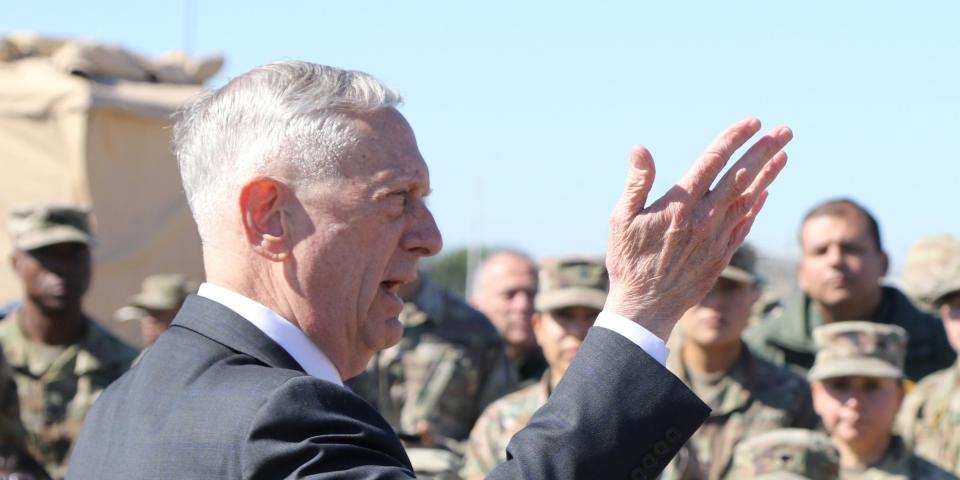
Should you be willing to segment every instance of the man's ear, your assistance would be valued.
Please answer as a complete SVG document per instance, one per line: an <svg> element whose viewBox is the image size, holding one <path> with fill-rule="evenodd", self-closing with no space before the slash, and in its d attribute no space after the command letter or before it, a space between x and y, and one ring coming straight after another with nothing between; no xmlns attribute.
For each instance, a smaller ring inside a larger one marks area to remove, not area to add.
<svg viewBox="0 0 960 480"><path fill-rule="evenodd" d="M289 232L286 226L285 212L283 208L288 196L287 190L284 184L272 178L260 177L249 182L241 189L240 202L240 210L246 236L249 243L254 252L272 261L280 262L285 260L289 254Z"/></svg>
<svg viewBox="0 0 960 480"><path fill-rule="evenodd" d="M880 253L881 257L882 267L882 277L885 277L887 274L889 266L889 258L885 251L881 251Z"/></svg>

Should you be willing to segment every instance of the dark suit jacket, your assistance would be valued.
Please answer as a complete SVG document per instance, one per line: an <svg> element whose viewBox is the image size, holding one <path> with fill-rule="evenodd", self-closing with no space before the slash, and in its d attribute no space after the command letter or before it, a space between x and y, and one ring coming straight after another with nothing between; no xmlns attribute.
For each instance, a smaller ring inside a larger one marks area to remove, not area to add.
<svg viewBox="0 0 960 480"><path fill-rule="evenodd" d="M169 331L163 335L139 363L104 393L89 413L68 469L68 478L80 480L197 478L201 479L358 478L413 478L413 474L402 446L387 423L365 402L342 387L310 377L284 350L247 321L217 302L194 296L189 298ZM708 409L681 382L635 345L614 332L593 328L566 376L546 404L508 446L510 459L489 476L496 479L654 478L708 414Z"/></svg>

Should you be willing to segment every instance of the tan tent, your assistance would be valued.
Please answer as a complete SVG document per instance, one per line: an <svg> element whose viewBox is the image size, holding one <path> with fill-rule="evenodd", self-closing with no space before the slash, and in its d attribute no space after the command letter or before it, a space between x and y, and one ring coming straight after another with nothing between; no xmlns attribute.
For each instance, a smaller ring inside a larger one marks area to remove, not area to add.
<svg viewBox="0 0 960 480"><path fill-rule="evenodd" d="M6 262L11 249L5 223L6 213L9 207L47 202L74 204L93 209L98 240L94 249L95 267L94 285L86 300L87 310L133 345L141 343L136 324L112 324L111 314L139 289L141 279L149 274L175 272L202 279L202 268L199 241L183 195L176 165L169 144L170 114L183 102L202 88L198 85L154 83L106 78L100 74L82 76L65 72L50 56L34 55L0 62L0 161L4 167L0 180L0 207L4 220L0 225L0 256L5 266L0 268L0 303L20 297L20 286Z"/></svg>

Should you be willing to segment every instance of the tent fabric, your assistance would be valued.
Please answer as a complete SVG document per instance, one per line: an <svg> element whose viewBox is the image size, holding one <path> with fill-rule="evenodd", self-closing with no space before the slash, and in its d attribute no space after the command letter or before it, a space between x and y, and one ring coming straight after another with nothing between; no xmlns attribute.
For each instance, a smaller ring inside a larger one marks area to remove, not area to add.
<svg viewBox="0 0 960 480"><path fill-rule="evenodd" d="M85 40L71 40L40 36L28 33L16 33L0 39L0 61L5 62L31 57L46 57L52 66L61 72L91 78L174 84L201 84L215 75L224 63L223 57L216 55L197 57L190 57L180 52L169 52L156 58L147 58L117 46Z"/></svg>
<svg viewBox="0 0 960 480"><path fill-rule="evenodd" d="M6 213L11 207L41 203L67 203L92 208L97 239L93 253L95 262L94 284L86 298L86 310L131 344L141 344L136 324L113 324L111 314L139 289L142 278L155 273L181 273L196 279L203 279L200 243L183 194L176 163L170 147L170 117L179 105L202 90L202 86L138 82L116 79L94 80L62 72L46 57L34 56L0 63L0 157L4 170L0 183L0 256L8 257L12 249L6 227ZM0 304L21 297L20 285L9 267L0 269Z"/></svg>

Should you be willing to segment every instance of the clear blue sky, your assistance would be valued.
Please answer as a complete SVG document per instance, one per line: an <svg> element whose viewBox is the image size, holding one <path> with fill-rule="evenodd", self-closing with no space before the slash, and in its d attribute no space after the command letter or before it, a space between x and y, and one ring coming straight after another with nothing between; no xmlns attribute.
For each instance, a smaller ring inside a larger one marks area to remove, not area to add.
<svg viewBox="0 0 960 480"><path fill-rule="evenodd" d="M186 46L195 54L224 53L228 62L214 86L256 65L279 59L300 59L368 71L400 91L407 100L402 110L411 121L431 170L435 193L430 202L449 248L474 242L519 247L538 257L568 253L600 253L605 249L606 219L622 187L630 145L641 142L653 152L659 172L655 194L663 193L723 126L748 115L758 116L768 128L785 122L797 135L788 150L792 159L776 184L750 239L764 249L785 253L795 251L797 221L811 205L830 196L852 196L877 214L896 270L914 240L932 233L960 234L958 141L960 137L960 33L960 4L952 2L759 2L528 2L296 1L248 2L195 0L190 8L193 28L184 35L184 5L179 2L80 1L32 1L3 3L0 32L27 31L51 35L80 36L123 45L148 55Z"/></svg>

